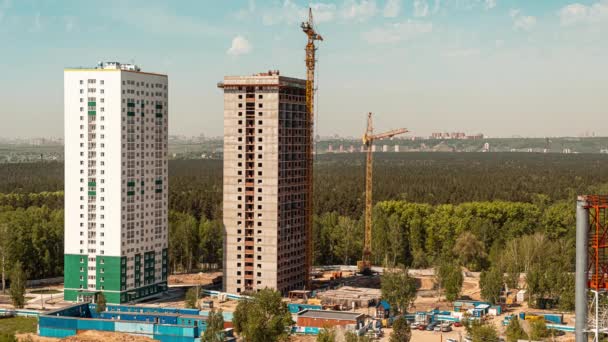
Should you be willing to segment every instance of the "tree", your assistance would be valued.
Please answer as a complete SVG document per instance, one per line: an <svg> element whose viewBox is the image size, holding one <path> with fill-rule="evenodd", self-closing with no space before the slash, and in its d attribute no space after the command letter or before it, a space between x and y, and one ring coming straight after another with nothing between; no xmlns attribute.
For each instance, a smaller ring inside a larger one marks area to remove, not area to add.
<svg viewBox="0 0 608 342"><path fill-rule="evenodd" d="M495 326L492 324L486 324L478 320L465 319L465 325L467 332L472 338L472 342L498 342L498 333Z"/></svg>
<svg viewBox="0 0 608 342"><path fill-rule="evenodd" d="M371 340L369 337L365 336L358 336L357 333L356 333L352 331L346 331L344 335L344 341L347 342L371 342Z"/></svg>
<svg viewBox="0 0 608 342"><path fill-rule="evenodd" d="M100 313L106 310L106 306L107 302L106 303L106 298L103 292L101 292L97 294L96 308L96 312L99 313Z"/></svg>
<svg viewBox="0 0 608 342"><path fill-rule="evenodd" d="M16 342L18 341L14 334L6 333L0 333L0 342Z"/></svg>
<svg viewBox="0 0 608 342"><path fill-rule="evenodd" d="M501 270L494 266L492 266L489 270L481 272L480 279L481 296L486 300L494 304L498 303L503 284L503 274Z"/></svg>
<svg viewBox="0 0 608 342"><path fill-rule="evenodd" d="M288 327L293 324L290 313L286 305L282 300L280 292L266 288L254 294L252 299L244 299L239 302L235 311L233 319L234 330L245 340L251 342L260 342L285 340L289 335Z"/></svg>
<svg viewBox="0 0 608 342"><path fill-rule="evenodd" d="M0 222L0 234L3 238L0 241L0 264L1 280L2 294L6 293L6 271L8 262L7 255L7 244L11 241L7 238L8 236L8 228L6 224Z"/></svg>
<svg viewBox="0 0 608 342"><path fill-rule="evenodd" d="M537 320L530 323L530 332L529 336L531 340L541 340L550 335L545 322L544 320Z"/></svg>
<svg viewBox="0 0 608 342"><path fill-rule="evenodd" d="M319 332L316 339L317 342L336 342L336 330L333 328L324 328L319 331Z"/></svg>
<svg viewBox="0 0 608 342"><path fill-rule="evenodd" d="M10 278L11 282L10 290L9 291L13 306L17 308L23 308L25 303L25 294L26 286L25 288L26 280L26 276L22 268L22 265L20 261L17 261L13 267Z"/></svg>
<svg viewBox="0 0 608 342"><path fill-rule="evenodd" d="M224 332L224 320L222 311L221 309L217 311L212 310L209 314L207 322L207 326L206 330L204 334L201 338L201 342L220 342L224 341L223 330Z"/></svg>
<svg viewBox="0 0 608 342"><path fill-rule="evenodd" d="M404 316L400 316L400 317L396 319L393 323L393 331L390 337L389 342L409 342L411 338L411 333L410 326Z"/></svg>
<svg viewBox="0 0 608 342"><path fill-rule="evenodd" d="M213 263L217 264L221 263L223 255L222 253L223 249L223 227L222 222L215 220L209 220L202 216L199 226L199 247L200 263Z"/></svg>
<svg viewBox="0 0 608 342"><path fill-rule="evenodd" d="M527 340L528 336L525 332L521 326L521 325L517 316L514 316L508 326L506 330L506 332L507 342L516 342L521 339Z"/></svg>
<svg viewBox="0 0 608 342"><path fill-rule="evenodd" d="M416 280L409 276L407 269L403 268L396 268L398 269L387 270L386 269L381 277L381 288L382 298L390 304L392 308L397 308L399 311L404 312L408 309L416 295Z"/></svg>
<svg viewBox="0 0 608 342"><path fill-rule="evenodd" d="M388 238L390 242L388 245L388 249L390 252L391 258L390 263L386 265L394 268L397 264L397 260L400 259L404 249L404 236L400 221L399 215L394 214L389 217L388 222Z"/></svg>
<svg viewBox="0 0 608 342"><path fill-rule="evenodd" d="M198 303L199 291L198 287L193 287L189 289L188 289L186 293L185 300L185 304L186 308L198 308Z"/></svg>
<svg viewBox="0 0 608 342"><path fill-rule="evenodd" d="M473 270L477 270L481 267L482 259L486 257L484 244L471 232L465 231L456 239L453 251L460 259L463 265Z"/></svg>
<svg viewBox="0 0 608 342"><path fill-rule="evenodd" d="M440 285L440 287L444 289L446 298L448 301L452 301L456 300L459 296L461 289L462 289L463 279L462 271L459 265L454 263L454 261L444 260L438 268L438 274L437 274Z"/></svg>

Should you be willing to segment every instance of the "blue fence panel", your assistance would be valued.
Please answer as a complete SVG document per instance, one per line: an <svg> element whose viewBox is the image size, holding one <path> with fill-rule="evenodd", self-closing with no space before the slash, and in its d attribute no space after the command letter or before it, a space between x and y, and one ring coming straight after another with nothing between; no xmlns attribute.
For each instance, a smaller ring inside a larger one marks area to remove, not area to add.
<svg viewBox="0 0 608 342"><path fill-rule="evenodd" d="M90 319L79 319L78 322L78 327L77 325L78 330L90 330L111 331L115 331L115 322L106 320Z"/></svg>
<svg viewBox="0 0 608 342"><path fill-rule="evenodd" d="M159 341L162 342L192 342L196 339L192 337L175 336L165 335L154 335L154 339Z"/></svg>
<svg viewBox="0 0 608 342"><path fill-rule="evenodd" d="M68 329L49 328L47 327L40 327L40 336L44 337L63 338L71 336L76 335L76 330Z"/></svg>
<svg viewBox="0 0 608 342"><path fill-rule="evenodd" d="M76 330L78 322L77 318L63 317L41 316L39 322L39 327L46 327L62 329L71 329Z"/></svg>
<svg viewBox="0 0 608 342"><path fill-rule="evenodd" d="M124 322L115 322L115 331L120 332L141 334L150 335L150 336L154 334L154 324L150 323L125 322Z"/></svg>
<svg viewBox="0 0 608 342"><path fill-rule="evenodd" d="M317 310L322 310L322 306L318 305L301 304L297 304L293 303L288 305L289 312L293 314L301 311L306 309Z"/></svg>

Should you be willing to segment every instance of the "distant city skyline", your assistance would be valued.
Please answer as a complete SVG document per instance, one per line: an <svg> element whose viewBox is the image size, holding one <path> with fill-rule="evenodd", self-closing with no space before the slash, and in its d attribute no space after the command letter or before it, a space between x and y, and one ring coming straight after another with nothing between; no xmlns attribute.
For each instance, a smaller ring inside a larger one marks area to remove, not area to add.
<svg viewBox="0 0 608 342"><path fill-rule="evenodd" d="M608 69L604 66L608 48L601 34L608 29L608 0L555 0L549 1L493 0L323 0L312 3L320 33L325 37L318 50L318 111L316 133L322 135L358 136L364 131L366 112L373 111L378 131L405 126L417 136L429 136L432 132L457 131L499 137L579 136L594 131L596 136L607 136L605 91ZM105 1L101 7L74 0L58 2L0 0L0 38L3 42L0 114L0 137L22 137L63 136L62 69L73 66L94 66L99 60L135 62L143 68L168 74L172 90L170 97L172 115L169 124L171 135L196 136L203 130L207 136L221 136L223 129L223 97L215 85L226 75L239 75L279 69L282 75L304 77L304 35L299 28L310 2L298 0L254 1L241 0L217 2L191 0L174 3L159 0Z"/></svg>

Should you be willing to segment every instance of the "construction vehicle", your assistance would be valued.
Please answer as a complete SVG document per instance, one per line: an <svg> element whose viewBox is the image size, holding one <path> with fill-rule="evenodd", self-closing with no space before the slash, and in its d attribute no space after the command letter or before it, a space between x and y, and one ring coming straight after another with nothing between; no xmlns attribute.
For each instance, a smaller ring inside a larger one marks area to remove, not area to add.
<svg viewBox="0 0 608 342"><path fill-rule="evenodd" d="M315 41L323 41L322 36L315 31L312 10L310 7L309 12L308 21L301 24L301 28L306 35L308 39L306 47L306 67L307 71L306 86L306 107L309 121L308 134L309 140L307 154L307 161L309 168L307 180L308 186L307 208L306 237L306 254L305 258L306 270L306 289L311 289L312 248L312 226L313 200L312 196L313 192L313 157L314 135L314 96L315 90L314 86L315 74L315 67L316 61L315 54L316 50Z"/></svg>
<svg viewBox="0 0 608 342"><path fill-rule="evenodd" d="M362 260L357 262L358 271L362 274L371 274L371 249L372 227L372 187L373 155L372 146L374 141L392 137L409 132L404 128L397 129L374 135L373 130L372 113L368 113L367 126L366 132L363 136L363 143L367 151L365 187L365 194L366 198L365 207L365 230L363 255Z"/></svg>

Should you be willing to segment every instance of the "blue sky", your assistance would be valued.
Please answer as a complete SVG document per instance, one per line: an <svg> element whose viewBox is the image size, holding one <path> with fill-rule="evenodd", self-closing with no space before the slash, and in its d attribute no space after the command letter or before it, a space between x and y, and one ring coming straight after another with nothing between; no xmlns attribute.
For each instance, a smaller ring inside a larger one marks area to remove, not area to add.
<svg viewBox="0 0 608 342"><path fill-rule="evenodd" d="M608 44L601 34L608 32L608 0L354 0L318 1L278 0L120 1L0 0L0 64L3 74L0 80L0 137L63 135L63 68L73 66L92 66L102 60L134 62L149 71L168 73L170 85L170 134L219 136L222 132L222 93L215 85L226 75L247 74L277 68L285 75L304 77L304 36L299 27L309 5L315 10L318 30L326 37L318 49L318 111L317 132L323 134L360 135L364 130L366 112L374 112L377 129L406 127L419 136L436 131L482 132L492 136L536 136L577 135L587 132L608 136L606 91Z"/></svg>

